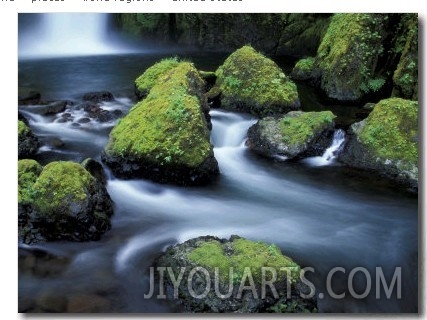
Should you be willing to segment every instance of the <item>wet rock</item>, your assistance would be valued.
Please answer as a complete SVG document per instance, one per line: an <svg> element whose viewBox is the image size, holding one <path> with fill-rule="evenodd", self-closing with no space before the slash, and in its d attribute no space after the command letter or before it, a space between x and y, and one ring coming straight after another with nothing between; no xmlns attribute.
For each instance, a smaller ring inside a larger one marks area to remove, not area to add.
<svg viewBox="0 0 427 320"><path fill-rule="evenodd" d="M214 100L219 96L222 108L232 110L247 112L259 116L276 115L293 110L297 110L301 107L296 86L284 73L275 62L255 50L250 46L245 46L232 53L216 71L217 78L215 85L207 94L209 99Z"/></svg>
<svg viewBox="0 0 427 320"><path fill-rule="evenodd" d="M56 276L63 273L69 265L70 261L69 257L55 255L41 249L29 249L20 247L18 250L18 267L20 275L29 274L35 277L43 278Z"/></svg>
<svg viewBox="0 0 427 320"><path fill-rule="evenodd" d="M36 153L40 145L39 139L35 136L27 125L23 121L18 120L18 159L29 158L33 157Z"/></svg>
<svg viewBox="0 0 427 320"><path fill-rule="evenodd" d="M86 118L81 118L76 121L81 124L89 123L91 121L90 119L85 117Z"/></svg>
<svg viewBox="0 0 427 320"><path fill-rule="evenodd" d="M64 146L65 144L62 140L56 137L55 137L48 139L48 144L53 147L58 148L60 148Z"/></svg>
<svg viewBox="0 0 427 320"><path fill-rule="evenodd" d="M81 127L81 124L74 122L70 125L73 127L77 128Z"/></svg>
<svg viewBox="0 0 427 320"><path fill-rule="evenodd" d="M37 104L40 100L42 95L38 92L32 89L22 87L18 87L18 104L21 105Z"/></svg>
<svg viewBox="0 0 427 320"><path fill-rule="evenodd" d="M270 157L284 157L287 159L322 155L331 143L335 124L334 123L335 116L330 111L314 112L308 112L292 111L282 117L278 118L267 117L260 120L254 125L249 128L247 144L251 150L263 156Z"/></svg>
<svg viewBox="0 0 427 320"><path fill-rule="evenodd" d="M210 183L219 173L218 164L214 156L207 123L204 112L208 107L203 93L204 83L193 64L183 61L173 68L152 87L147 97L135 105L132 109L115 127L111 132L109 142L102 155L102 159L113 171L116 175L127 178L144 177L160 183L172 183L180 185L200 185Z"/></svg>
<svg viewBox="0 0 427 320"><path fill-rule="evenodd" d="M21 313L26 313L31 311L36 307L36 303L33 298L28 297L24 297L18 296L18 312Z"/></svg>
<svg viewBox="0 0 427 320"><path fill-rule="evenodd" d="M25 243L31 243L44 240L58 240L62 239L76 241L98 240L102 234L111 228L110 218L113 213L113 204L104 184L93 176L83 167L79 164L67 161L51 162L43 168L33 160L19 160L18 165L18 210L19 240Z"/></svg>
<svg viewBox="0 0 427 320"><path fill-rule="evenodd" d="M56 101L50 103L46 105L42 105L32 106L31 109L32 112L42 115L53 115L62 112L64 112L67 107L68 103L68 101Z"/></svg>
<svg viewBox="0 0 427 320"><path fill-rule="evenodd" d="M112 113L115 118L119 118L123 116L123 112L121 110L117 109L114 109Z"/></svg>
<svg viewBox="0 0 427 320"><path fill-rule="evenodd" d="M76 294L68 298L66 310L67 313L97 313L102 312L104 313L110 311L110 301L98 295L92 294Z"/></svg>
<svg viewBox="0 0 427 320"><path fill-rule="evenodd" d="M115 100L113 94L109 92L105 91L100 91L98 92L90 92L83 95L83 100L85 101L89 101L95 103L106 102L113 101Z"/></svg>
<svg viewBox="0 0 427 320"><path fill-rule="evenodd" d="M374 171L394 180L398 183L408 188L413 192L418 192L418 102L396 98L391 98L382 100L376 104L373 110L366 119L351 126L349 130L349 138L342 152L339 156L340 161L350 166L367 170Z"/></svg>
<svg viewBox="0 0 427 320"><path fill-rule="evenodd" d="M37 306L43 310L44 312L48 312L59 313L64 312L66 309L66 298L57 292L53 290L46 290L41 293L37 296L36 301Z"/></svg>
<svg viewBox="0 0 427 320"><path fill-rule="evenodd" d="M104 185L107 183L107 178L104 170L101 164L95 160L91 158L89 158L84 160L81 164L88 172Z"/></svg>
<svg viewBox="0 0 427 320"><path fill-rule="evenodd" d="M185 242L168 248L155 262L155 267L161 267L170 268L176 280L182 271L182 279L175 293L169 271L164 271L165 295L172 302L183 306L185 312L219 312L248 313L273 312L285 302L292 303L295 307L279 310L285 312L317 312L317 303L315 297L304 299L300 293L309 294L310 288L302 282L299 276L301 268L288 257L283 255L277 246L260 242L255 242L233 235L229 240L208 236L188 240ZM264 274L264 280L271 279L273 272L276 272L277 280L273 282L276 294L271 290L266 290L262 296L263 268L269 268L268 275ZM203 268L204 271L198 271L194 268ZM246 286L245 290L240 290L241 286ZM286 299L289 293L291 299ZM217 275L214 274L217 267Z"/></svg>

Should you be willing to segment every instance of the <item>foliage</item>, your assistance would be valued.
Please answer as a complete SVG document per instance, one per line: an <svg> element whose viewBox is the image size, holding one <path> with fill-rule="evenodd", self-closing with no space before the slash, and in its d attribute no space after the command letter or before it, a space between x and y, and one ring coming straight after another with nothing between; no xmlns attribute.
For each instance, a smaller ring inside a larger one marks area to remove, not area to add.
<svg viewBox="0 0 427 320"><path fill-rule="evenodd" d="M138 160L162 164L184 165L190 167L198 167L212 152L212 147L209 140L209 132L201 108L202 101L201 91L204 84L193 64L186 62L182 62L162 75L151 89L149 94L145 99L134 106L126 117L119 122L110 134L110 140L106 148L107 153L122 157L132 157Z"/></svg>
<svg viewBox="0 0 427 320"><path fill-rule="evenodd" d="M304 58L299 60L295 65L295 68L300 70L308 72L312 71L313 67L314 67L315 59L314 57L307 57L309 58Z"/></svg>
<svg viewBox="0 0 427 320"><path fill-rule="evenodd" d="M280 126L283 142L290 145L299 145L305 143L326 127L332 125L336 116L330 111L323 111L321 112L311 112L301 113L296 116L285 115L281 120Z"/></svg>
<svg viewBox="0 0 427 320"><path fill-rule="evenodd" d="M43 169L41 165L37 161L28 159L18 160L18 203L26 203L31 202L33 197L32 192L32 186L36 181Z"/></svg>
<svg viewBox="0 0 427 320"><path fill-rule="evenodd" d="M217 266L221 279L227 282L230 268L233 268L233 278L240 283L246 267L250 268L252 276L255 282L261 283L261 267L270 267L276 270L279 282L286 279L292 283L299 279L300 267L289 258L283 255L278 247L273 244L267 244L263 242L254 242L243 238L239 238L229 243L223 244L215 240L200 243L198 247L192 250L188 255L189 260L198 266L205 267L212 275ZM290 278L285 277L289 271Z"/></svg>
<svg viewBox="0 0 427 320"><path fill-rule="evenodd" d="M394 70L393 79L395 90L394 95L407 99L416 100L418 99L418 25L418 19L416 14L405 14L403 19L406 26L407 32L404 33L405 39L400 60L395 71Z"/></svg>
<svg viewBox="0 0 427 320"><path fill-rule="evenodd" d="M298 94L296 86L283 72L276 63L257 52L251 46L244 46L233 53L227 58L222 66L216 71L217 81L215 86L212 91L220 89L222 98L221 103L222 107L230 109L244 109L254 114L263 115L278 113L289 110L288 108L299 105Z"/></svg>
<svg viewBox="0 0 427 320"><path fill-rule="evenodd" d="M379 102L366 120L366 122L359 135L361 142L369 148L374 155L384 160L401 160L412 163L418 164L418 102L406 100L399 98L390 98Z"/></svg>
<svg viewBox="0 0 427 320"><path fill-rule="evenodd" d="M21 137L25 136L30 133L30 129L28 127L25 123L19 120L18 121L18 136Z"/></svg>

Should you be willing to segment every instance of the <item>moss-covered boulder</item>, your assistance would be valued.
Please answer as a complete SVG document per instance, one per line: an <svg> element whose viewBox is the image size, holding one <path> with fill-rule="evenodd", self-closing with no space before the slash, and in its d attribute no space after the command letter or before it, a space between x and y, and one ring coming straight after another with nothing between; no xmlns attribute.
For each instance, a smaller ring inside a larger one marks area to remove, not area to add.
<svg viewBox="0 0 427 320"><path fill-rule="evenodd" d="M320 76L320 86L329 97L339 100L346 101L352 101L361 99L368 94L380 90L386 82L379 62L385 53L384 40L386 36L386 29L385 25L389 15L383 14L369 14L365 13L349 14L340 13L333 16L330 24L317 52L316 67Z"/></svg>
<svg viewBox="0 0 427 320"><path fill-rule="evenodd" d="M30 158L35 155L40 144L36 136L32 132L28 126L22 121L18 120L18 159L26 158Z"/></svg>
<svg viewBox="0 0 427 320"><path fill-rule="evenodd" d="M135 80L135 93L139 100L143 99L147 96L151 89L157 82L160 77L164 75L169 71L174 68L179 64L179 60L176 58L166 58L150 67L141 75Z"/></svg>
<svg viewBox="0 0 427 320"><path fill-rule="evenodd" d="M204 112L208 106L203 94L204 82L192 63L181 62L158 79L147 97L132 108L127 116L122 119L111 132L109 142L104 151L102 157L103 161L110 167L116 175L129 178L141 177L148 178L161 183L173 183L181 185L197 185L209 183L219 172L218 165L213 153L213 148L210 142L210 134Z"/></svg>
<svg viewBox="0 0 427 320"><path fill-rule="evenodd" d="M406 32L404 40L403 48L399 62L393 76L393 96L401 97L407 99L414 100L418 100L418 19L417 14L403 14L402 23Z"/></svg>
<svg viewBox="0 0 427 320"><path fill-rule="evenodd" d="M295 64L295 65L291 73L291 78L297 80L303 80L301 81L307 80L313 78L314 67L315 63L315 58L313 57L309 57L301 59Z"/></svg>
<svg viewBox="0 0 427 320"><path fill-rule="evenodd" d="M392 98L383 100L376 104L373 110L366 119L351 126L349 134L349 139L342 152L339 158L342 162L354 167L370 170L374 170L403 184L415 192L418 188L418 102L406 100L399 98Z"/></svg>
<svg viewBox="0 0 427 320"><path fill-rule="evenodd" d="M259 53L249 46L244 46L233 53L227 58L222 66L216 71L217 79L215 86L208 93L208 97L213 99L219 96L221 105L224 109L248 112L259 116L263 116L283 113L292 110L299 109L300 103L296 85L286 76L276 63Z"/></svg>
<svg viewBox="0 0 427 320"><path fill-rule="evenodd" d="M113 212L112 203L104 184L100 182L78 163L61 161L50 163L43 168L34 160L23 159L18 162L18 196L19 218L19 236L21 241L28 243L44 240L56 240L63 239L75 241L97 240L106 231L111 228L110 219Z"/></svg>
<svg viewBox="0 0 427 320"><path fill-rule="evenodd" d="M183 243L168 248L155 262L156 268L170 268L164 273L165 291L167 299L183 306L185 312L246 312L317 312L317 305L314 297L303 298L301 294L308 296L310 292L310 288L300 280L301 267L290 258L282 254L279 248L273 244L252 241L233 235L229 240L208 236L188 240ZM173 281L182 273L181 281L174 291ZM272 287L265 286L265 282L272 280ZM174 280L171 276L172 271Z"/></svg>
<svg viewBox="0 0 427 320"><path fill-rule="evenodd" d="M255 124L249 128L247 144L251 150L263 156L282 159L289 159L322 155L331 142L333 136L335 115L330 111L314 112L310 112L292 111L280 118L267 117L260 120Z"/></svg>

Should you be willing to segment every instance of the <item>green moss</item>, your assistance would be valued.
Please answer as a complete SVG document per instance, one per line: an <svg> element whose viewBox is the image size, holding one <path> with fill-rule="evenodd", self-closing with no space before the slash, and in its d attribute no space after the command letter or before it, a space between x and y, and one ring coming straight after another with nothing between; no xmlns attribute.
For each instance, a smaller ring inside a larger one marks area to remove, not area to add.
<svg viewBox="0 0 427 320"><path fill-rule="evenodd" d="M322 71L322 77L321 86L330 97L342 100L355 100L361 98L366 92L379 90L379 86L385 83L379 81L382 77L378 74L377 65L380 58L383 54L384 48L382 43L384 36L385 29L384 25L389 16L382 14L371 14L360 13L356 14L335 14L332 19L327 31L318 49L317 56L317 67Z"/></svg>
<svg viewBox="0 0 427 320"><path fill-rule="evenodd" d="M179 59L175 57L173 58L166 58L157 63L150 67L140 76L135 80L136 89L139 91L141 96L146 96L161 76L165 74L172 69L176 67L179 63Z"/></svg>
<svg viewBox="0 0 427 320"><path fill-rule="evenodd" d="M367 118L364 126L359 134L360 141L376 156L384 160L401 160L411 163L418 164L418 102L406 100L399 98L389 98L391 99L382 100L375 105L374 109Z"/></svg>
<svg viewBox="0 0 427 320"><path fill-rule="evenodd" d="M31 202L33 195L32 187L36 181L43 169L41 165L37 161L28 159L18 160L18 203L27 203Z"/></svg>
<svg viewBox="0 0 427 320"><path fill-rule="evenodd" d="M18 136L25 136L30 133L30 130L27 125L23 122L19 120L18 121Z"/></svg>
<svg viewBox="0 0 427 320"><path fill-rule="evenodd" d="M296 63L294 68L306 72L311 72L314 66L315 60L315 58L313 57L309 57L307 58L301 59Z"/></svg>
<svg viewBox="0 0 427 320"><path fill-rule="evenodd" d="M324 130L327 126L331 125L336 117L331 111L324 111L320 112L314 112L298 113L297 116L286 115L281 119L280 126L281 131L283 138L283 142L291 146L304 144L318 133Z"/></svg>
<svg viewBox="0 0 427 320"><path fill-rule="evenodd" d="M209 139L209 132L201 109L202 97L193 92L194 88L202 89L204 84L193 64L186 62L181 62L163 76L161 80L152 88L147 98L135 105L126 117L119 122L110 134L110 141L106 148L107 153L121 157L131 156L136 160L162 164L183 165L190 167L196 167L203 163L213 151Z"/></svg>
<svg viewBox="0 0 427 320"><path fill-rule="evenodd" d="M285 280L289 271L290 275L289 281L294 282L299 278L300 267L289 258L283 255L278 247L274 245L261 242L254 242L243 238L239 238L229 243L223 244L215 240L203 242L196 248L190 252L188 256L189 260L197 266L201 266L205 268L213 275L216 267L219 269L219 274L223 281L228 281L230 267L233 267L233 278L240 283L246 267L250 268L254 281L260 284L262 277L262 267L271 267L277 271L278 280Z"/></svg>
<svg viewBox="0 0 427 320"><path fill-rule="evenodd" d="M33 186L34 204L36 209L44 214L51 215L60 214L66 211L61 208L69 208L69 206L83 204L88 201L87 196L90 190L94 187L95 180L79 163L59 161L50 163L44 167L39 177Z"/></svg>
<svg viewBox="0 0 427 320"><path fill-rule="evenodd" d="M395 89L393 93L394 96L398 96L407 99L418 100L418 19L417 14L405 14L403 23L406 25L407 32L405 33L406 39L401 56L400 60L393 75L393 80Z"/></svg>
<svg viewBox="0 0 427 320"><path fill-rule="evenodd" d="M276 63L257 52L251 46L244 46L233 53L227 58L222 66L216 71L217 77L216 86L212 89L215 90L219 87L222 93L221 104L224 108L237 109L243 109L257 115L263 115L283 112L288 107L299 105L298 94L296 86L283 72L276 64Z"/></svg>

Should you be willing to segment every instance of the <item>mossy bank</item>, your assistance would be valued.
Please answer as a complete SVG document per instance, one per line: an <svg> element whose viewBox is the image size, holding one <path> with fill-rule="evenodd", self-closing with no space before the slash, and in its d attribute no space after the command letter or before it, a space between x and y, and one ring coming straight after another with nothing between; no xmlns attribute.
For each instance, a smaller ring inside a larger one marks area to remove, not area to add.
<svg viewBox="0 0 427 320"><path fill-rule="evenodd" d="M24 159L18 162L18 197L19 219L19 236L21 241L28 243L44 240L58 240L62 239L76 241L96 240L111 227L110 218L113 212L113 205L104 184L91 175L84 167L77 163L65 161L52 162L43 167L34 160Z"/></svg>
<svg viewBox="0 0 427 320"><path fill-rule="evenodd" d="M203 93L205 84L193 64L188 62L181 62L174 67L158 76L147 97L132 108L127 116L120 120L110 134L110 138L102 156L103 161L110 166L115 174L122 177L142 177L163 183L174 183L180 185L199 185L209 183L219 172L218 165L213 153L213 147L210 143L210 134L206 114L209 109ZM151 73L153 69L149 68L146 72ZM142 75L140 79L146 77Z"/></svg>
<svg viewBox="0 0 427 320"><path fill-rule="evenodd" d="M302 299L301 293L308 295L310 288L300 281L301 267L290 258L282 254L279 248L273 244L252 241L233 235L229 240L206 236L189 240L183 243L168 248L155 262L156 267L169 267L176 279L179 273L182 272L182 281L174 292L170 273L165 274L165 279L167 298L176 303L181 304L186 312L310 312L317 312L317 304L315 298ZM263 280L273 280L276 292L269 289L263 291L262 286ZM189 289L189 282L192 289ZM291 298L287 299L288 294Z"/></svg>

